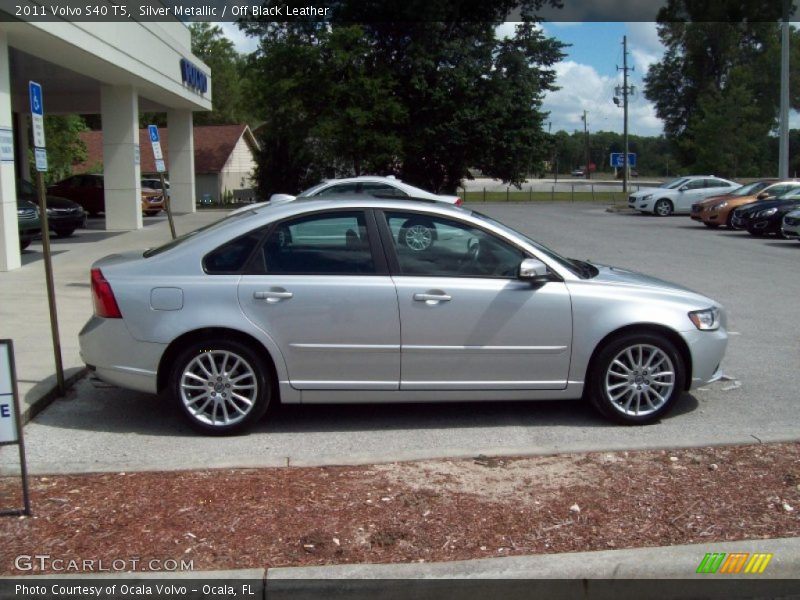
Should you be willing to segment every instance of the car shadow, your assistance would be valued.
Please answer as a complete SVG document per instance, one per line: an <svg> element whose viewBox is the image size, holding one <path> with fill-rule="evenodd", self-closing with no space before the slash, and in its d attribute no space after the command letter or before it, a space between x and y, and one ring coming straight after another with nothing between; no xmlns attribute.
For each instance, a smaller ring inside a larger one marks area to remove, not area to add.
<svg viewBox="0 0 800 600"><path fill-rule="evenodd" d="M124 234L124 231L108 231L102 230L80 229L72 235L68 237L58 237L51 235L50 240L52 245L92 243L115 237Z"/></svg>
<svg viewBox="0 0 800 600"><path fill-rule="evenodd" d="M43 259L44 255L40 249L30 247L27 249L22 251L21 256L21 266L27 266ZM67 252L68 250L51 250L51 256L55 256Z"/></svg>
<svg viewBox="0 0 800 600"><path fill-rule="evenodd" d="M609 429L621 426L600 416L586 401L500 401L375 404L273 404L263 419L244 434L325 433L373 432L413 429L479 429L489 427L565 427ZM35 419L37 423L63 429L158 436L203 436L188 425L173 402L167 397L129 391L83 380L64 398L59 399ZM694 412L700 404L694 396L687 393L682 396L674 408L663 420L667 421Z"/></svg>

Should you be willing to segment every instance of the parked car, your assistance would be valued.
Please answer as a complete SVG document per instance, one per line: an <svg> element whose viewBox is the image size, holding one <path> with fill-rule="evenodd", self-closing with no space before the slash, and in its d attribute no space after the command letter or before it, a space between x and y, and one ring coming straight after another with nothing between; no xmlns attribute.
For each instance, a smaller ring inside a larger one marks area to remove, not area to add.
<svg viewBox="0 0 800 600"><path fill-rule="evenodd" d="M41 227L39 209L37 205L27 200L17 198L17 214L20 249L24 249L28 247L35 237L41 233Z"/></svg>
<svg viewBox="0 0 800 600"><path fill-rule="evenodd" d="M784 216L795 209L800 208L800 189L797 188L787 193L774 199L754 202L736 209L731 223L736 229L745 229L752 235L757 237L770 234L782 235L781 228Z"/></svg>
<svg viewBox="0 0 800 600"><path fill-rule="evenodd" d="M91 266L91 281L95 312L79 334L82 358L96 375L112 384L149 393L167 392L193 426L207 433L228 434L254 424L272 403L371 402L461 400L589 399L601 414L624 423L647 423L662 417L685 390L718 378L727 340L725 311L708 297L642 274L562 256L502 224L479 213L444 204L363 198L308 200L251 208L148 251L110 255ZM440 243L420 249L402 235L405 222L430 221L440 233Z"/></svg>
<svg viewBox="0 0 800 600"><path fill-rule="evenodd" d="M794 210L786 214L783 219L782 226L782 236L786 239L796 239L800 240L800 209Z"/></svg>
<svg viewBox="0 0 800 600"><path fill-rule="evenodd" d="M85 227L86 215L82 207L76 203L69 200L48 194L45 198L47 211L48 226L58 237L70 237L76 229ZM16 180L18 199L24 199L38 206L38 194L34 185L26 180Z"/></svg>
<svg viewBox="0 0 800 600"><path fill-rule="evenodd" d="M160 178L141 178L141 184L142 188L147 188L158 191L162 191L162 187ZM170 198L170 186L169 181L165 180L164 185L164 192L167 198Z"/></svg>
<svg viewBox="0 0 800 600"><path fill-rule="evenodd" d="M734 208L753 202L775 198L793 189L800 189L800 181L763 180L740 188L729 195L721 198L714 202L709 203L698 212L700 219L707 227L714 228L724 224L730 228ZM693 211L693 219L695 214Z"/></svg>
<svg viewBox="0 0 800 600"><path fill-rule="evenodd" d="M642 188L629 196L629 207L644 213L652 213L659 216L667 216L673 214L690 214L692 204L708 197L728 193L739 187L739 183L712 176L687 176L675 179L655 188Z"/></svg>
<svg viewBox="0 0 800 600"><path fill-rule="evenodd" d="M579 169L576 169L571 172L571 176L576 177L584 177L585 175L585 171L581 168L577 168Z"/></svg>
<svg viewBox="0 0 800 600"><path fill-rule="evenodd" d="M410 185L399 180L392 176L385 177L379 176L360 176L358 177L327 180L302 192L296 196L285 194L274 194L270 197L270 201L286 201L298 198L350 198L357 197L362 194L378 198L423 200L436 201L459 206L464 202L457 196L436 194Z"/></svg>
<svg viewBox="0 0 800 600"><path fill-rule="evenodd" d="M102 174L79 174L67 178L49 187L47 192L53 195L67 198L79 204L91 217L105 211L104 196L104 178ZM160 191L142 187L141 200L142 213L149 216L155 215L163 209L163 199Z"/></svg>

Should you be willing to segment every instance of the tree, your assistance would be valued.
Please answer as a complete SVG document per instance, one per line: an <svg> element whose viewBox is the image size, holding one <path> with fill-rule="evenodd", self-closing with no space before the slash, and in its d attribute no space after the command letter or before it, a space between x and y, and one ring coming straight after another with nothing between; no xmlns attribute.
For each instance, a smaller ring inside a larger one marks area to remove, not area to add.
<svg viewBox="0 0 800 600"><path fill-rule="evenodd" d="M766 138L775 127L779 101L780 29L781 3L766 3L754 0L737 0L716 3L670 0L659 14L659 37L667 49L662 60L652 65L645 78L645 96L655 104L657 114L664 122L664 130L682 164L692 169L712 171L727 174L754 172L759 169L759 156L764 156ZM727 138L730 144L740 147L734 157L716 141ZM794 31L792 44L796 58L800 59L797 49L800 38ZM795 89L792 99L793 107L800 107L800 93ZM797 60L792 60L794 74L800 76ZM729 119L747 117L747 123ZM728 158L715 159L723 151ZM708 125L714 122L721 130Z"/></svg>
<svg viewBox="0 0 800 600"><path fill-rule="evenodd" d="M264 120L261 133L263 145L274 149L261 154L258 171L260 192L296 190L319 173L359 174L364 172L397 173L406 181L435 191L455 189L473 166L511 183L520 183L531 166L550 155L541 126L545 115L540 111L542 95L553 87L554 75L551 68L563 55L561 42L547 38L531 24L521 26L512 40L496 40L494 31L508 9L521 4L523 17L542 3L538 1L483 3L415 0L397 8L390 20L377 17L375 2L340 2L333 21L253 22L239 24L247 32L260 38L260 48L248 61L250 94L258 102L254 109ZM464 21L460 14L477 15L474 20ZM288 161L277 166L266 163L277 159ZM473 13L459 13L467 4Z"/></svg>
<svg viewBox="0 0 800 600"><path fill-rule="evenodd" d="M235 49L233 43L225 37L221 27L207 22L195 22L190 25L192 53L202 60L211 69L212 93L212 111L195 113L194 122L201 125L242 123L248 121L248 116L243 100L242 76L244 68L244 59Z"/></svg>
<svg viewBox="0 0 800 600"><path fill-rule="evenodd" d="M44 175L46 186L72 175L72 165L86 160L87 156L87 149L79 134L88 129L83 119L77 115L46 115L44 119L45 136L47 147L48 170ZM28 155L29 169L32 176L36 173L33 149L31 148Z"/></svg>

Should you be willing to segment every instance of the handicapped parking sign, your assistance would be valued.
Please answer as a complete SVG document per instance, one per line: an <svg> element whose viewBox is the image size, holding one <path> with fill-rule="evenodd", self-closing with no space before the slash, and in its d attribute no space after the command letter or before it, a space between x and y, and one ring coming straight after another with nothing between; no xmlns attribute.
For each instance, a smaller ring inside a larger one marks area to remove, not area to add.
<svg viewBox="0 0 800 600"><path fill-rule="evenodd" d="M158 129L159 128L155 125L149 125L148 128L150 138L151 142L155 143L160 141Z"/></svg>

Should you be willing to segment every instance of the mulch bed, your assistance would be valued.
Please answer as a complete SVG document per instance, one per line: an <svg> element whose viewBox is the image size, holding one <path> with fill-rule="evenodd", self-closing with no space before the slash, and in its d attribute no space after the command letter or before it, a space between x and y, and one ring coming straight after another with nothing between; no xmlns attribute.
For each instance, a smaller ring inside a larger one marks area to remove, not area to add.
<svg viewBox="0 0 800 600"><path fill-rule="evenodd" d="M44 554L67 560L167 559L192 560L194 570L336 564L441 561L526 554L553 553L795 536L800 535L800 443L783 443L676 450L575 454L519 458L477 458L470 460L437 460L354 467L282 468L39 476L31 478L33 516L0 518L0 574L9 575L37 574L40 568L22 572L14 569L14 556ZM0 509L20 506L19 477L0 478Z"/></svg>

